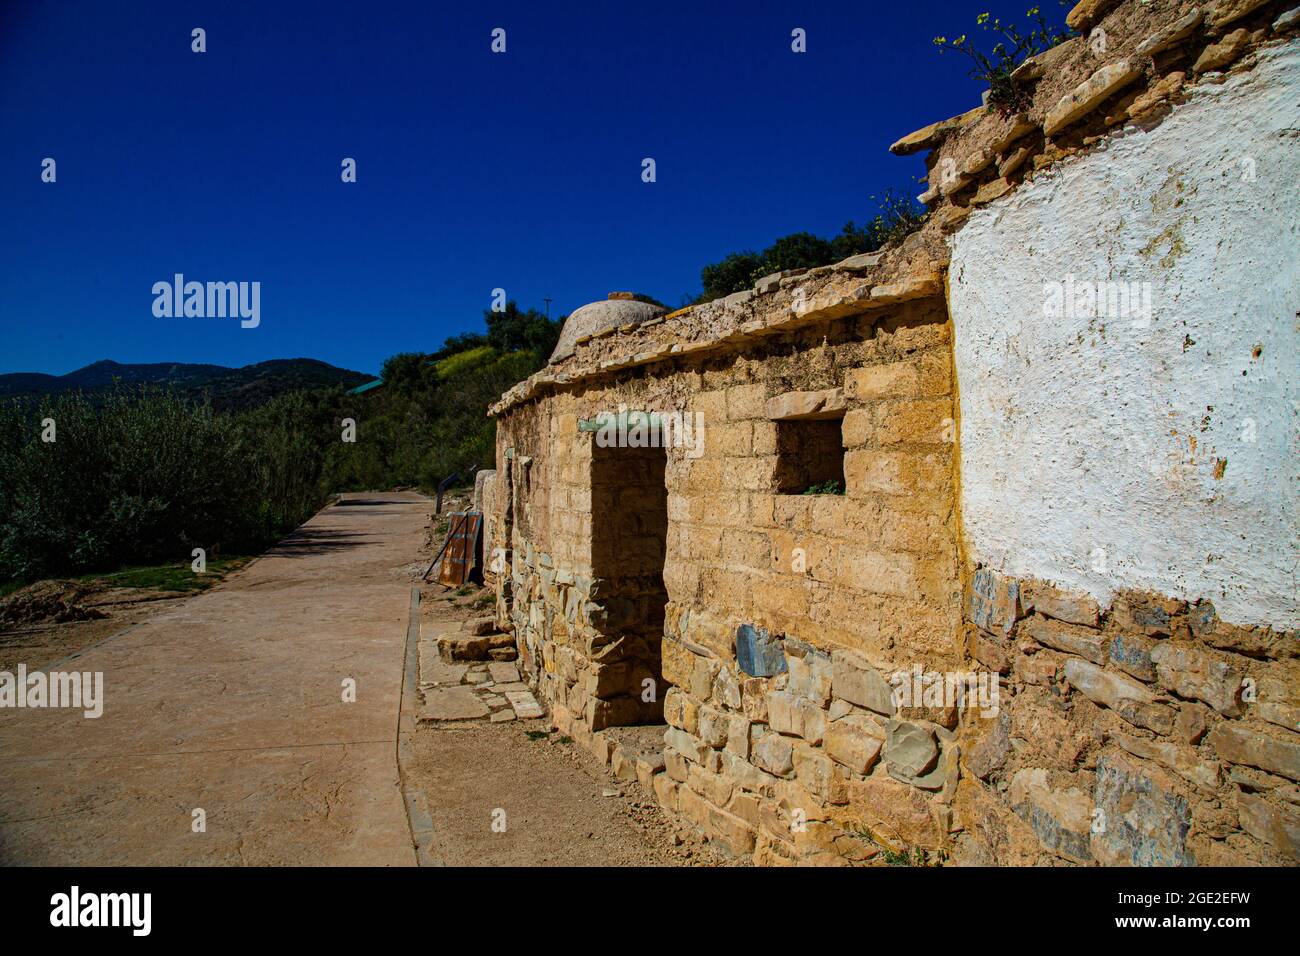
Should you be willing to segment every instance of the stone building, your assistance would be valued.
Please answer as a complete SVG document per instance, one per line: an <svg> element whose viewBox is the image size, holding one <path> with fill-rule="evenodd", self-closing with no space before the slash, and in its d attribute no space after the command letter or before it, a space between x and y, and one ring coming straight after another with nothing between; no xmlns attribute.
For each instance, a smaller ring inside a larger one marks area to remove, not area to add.
<svg viewBox="0 0 1300 956"><path fill-rule="evenodd" d="M1296 482L1300 281L1300 46L1294 1L1222 0L1216 4L1084 1L1069 16L1079 35L1020 68L1033 100L1019 115L981 107L900 139L894 153L928 150L930 219L899 245L832 266L769 276L748 291L671 313L620 294L573 312L550 364L499 402L497 474L485 491L500 623L514 629L521 660L556 726L653 788L662 804L728 848L764 864L865 862L882 846L960 863L1294 864L1300 845L1300 512ZM661 752L620 754L612 727L665 723Z"/></svg>

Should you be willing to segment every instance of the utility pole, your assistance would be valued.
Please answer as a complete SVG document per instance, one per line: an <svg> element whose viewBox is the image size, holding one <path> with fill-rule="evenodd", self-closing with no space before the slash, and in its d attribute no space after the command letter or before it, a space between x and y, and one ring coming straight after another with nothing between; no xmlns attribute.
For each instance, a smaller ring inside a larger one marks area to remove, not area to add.
<svg viewBox="0 0 1300 956"><path fill-rule="evenodd" d="M544 297L543 300L546 304L546 316L549 320L549 313L550 303L553 301L551 297Z"/></svg>

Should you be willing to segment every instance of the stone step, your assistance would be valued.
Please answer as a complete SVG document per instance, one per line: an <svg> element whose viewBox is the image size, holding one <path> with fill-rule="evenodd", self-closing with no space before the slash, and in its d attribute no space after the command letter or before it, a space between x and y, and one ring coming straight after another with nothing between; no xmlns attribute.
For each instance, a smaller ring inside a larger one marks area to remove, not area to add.
<svg viewBox="0 0 1300 956"><path fill-rule="evenodd" d="M492 635L470 636L459 634L445 634L438 637L437 642L443 660L449 662L481 661L507 659L514 659L516 653L513 635L502 633L490 634Z"/></svg>

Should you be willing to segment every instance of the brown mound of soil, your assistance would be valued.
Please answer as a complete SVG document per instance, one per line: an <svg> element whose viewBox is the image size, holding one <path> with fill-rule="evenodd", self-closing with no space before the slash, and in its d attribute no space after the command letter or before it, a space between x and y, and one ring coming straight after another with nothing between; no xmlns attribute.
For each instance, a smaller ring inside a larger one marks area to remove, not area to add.
<svg viewBox="0 0 1300 956"><path fill-rule="evenodd" d="M0 601L0 623L8 626L54 622L58 623L105 618L107 613L95 607L86 606L82 602L97 590L92 586L74 581L58 580L43 580L23 588Z"/></svg>

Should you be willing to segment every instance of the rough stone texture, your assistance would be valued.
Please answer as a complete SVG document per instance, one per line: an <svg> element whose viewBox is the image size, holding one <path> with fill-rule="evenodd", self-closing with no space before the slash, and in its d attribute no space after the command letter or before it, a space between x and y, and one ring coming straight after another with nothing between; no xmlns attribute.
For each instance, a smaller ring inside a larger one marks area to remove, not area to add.
<svg viewBox="0 0 1300 956"><path fill-rule="evenodd" d="M1216 29L1220 29L1242 18L1265 5L1270 0L1217 0L1210 8L1208 19L1210 26Z"/></svg>
<svg viewBox="0 0 1300 956"><path fill-rule="evenodd" d="M869 772L878 759L884 742L878 725L863 716L849 715L833 722L828 727L825 738L825 748L828 756L856 774L865 774Z"/></svg>
<svg viewBox="0 0 1300 956"><path fill-rule="evenodd" d="M1154 33L1137 45L1136 52L1139 56L1151 56L1191 36L1203 19L1203 12L1198 6L1179 19Z"/></svg>
<svg viewBox="0 0 1300 956"><path fill-rule="evenodd" d="M1100 68L1094 74L1064 97L1048 112L1043 124L1044 133L1050 137L1085 116L1103 102L1140 77L1141 70L1127 61L1119 61Z"/></svg>
<svg viewBox="0 0 1300 956"><path fill-rule="evenodd" d="M1188 852L1186 844L1191 818L1187 801L1156 773L1145 773L1130 761L1116 755L1108 755L1098 762L1093 803L1103 815L1098 829L1092 833L1091 850L1098 861L1106 865L1171 866L1195 866L1195 858Z"/></svg>
<svg viewBox="0 0 1300 956"><path fill-rule="evenodd" d="M1217 725L1209 734L1208 741L1221 758L1232 763L1252 766L1288 777L1293 780L1300 780L1300 737L1294 734L1284 735L1273 730L1257 729L1226 722Z"/></svg>
<svg viewBox="0 0 1300 956"><path fill-rule="evenodd" d="M908 778L918 777L933 767L938 757L938 750L932 733L923 727L902 721L890 721L885 746L885 759L890 771Z"/></svg>
<svg viewBox="0 0 1300 956"><path fill-rule="evenodd" d="M1020 770L1011 781L1008 797L1011 807L1034 831L1043 846L1066 859L1080 863L1091 862L1093 858L1090 843L1092 801L1087 794L1075 787L1064 790L1054 790L1050 787L1046 769Z"/></svg>
<svg viewBox="0 0 1300 956"><path fill-rule="evenodd" d="M893 699L893 689L868 661L861 655L846 651L837 651L832 655L833 677L833 693L837 697L884 715L892 715L896 709Z"/></svg>
<svg viewBox="0 0 1300 956"><path fill-rule="evenodd" d="M1066 680L1093 701L1113 710L1129 723L1165 734L1172 732L1176 715L1172 709L1157 702L1156 695L1144 685L1121 675L1104 670L1086 661L1070 658L1065 663L1063 671Z"/></svg>
<svg viewBox="0 0 1300 956"><path fill-rule="evenodd" d="M1249 44L1250 31L1241 28L1231 32L1218 42L1205 48L1192 67L1193 73L1198 74L1214 70L1220 70L1234 61L1246 50Z"/></svg>
<svg viewBox="0 0 1300 956"><path fill-rule="evenodd" d="M1109 32L1106 51L1076 37L1020 68L1033 103L1014 117L980 108L904 137L896 152L930 148L930 223L898 245L830 266L782 272L723 299L577 336L569 353L509 391L492 410L498 421L498 475L489 526L510 567L497 578L497 621L512 628L524 677L546 709L577 736L618 724L667 720L662 772L645 769L661 803L711 840L769 865L871 862L875 846L945 848L961 863L1279 863L1291 852L1284 781L1294 739L1296 602L1285 575L1295 564L1295 511L1279 494L1293 456L1285 423L1296 386L1281 370L1297 344L1287 323L1262 323L1296 298L1294 249L1276 227L1295 202L1269 170L1284 168L1295 53L1251 35L1227 76L1188 79L1213 38L1176 21L1189 10L1164 4L1083 4L1080 20ZM1150 324L1040 313L1045 283L1067 279L1152 282ZM944 701L902 706L885 677L911 669L970 673L1000 693L988 715ZM594 424L622 408L624 421L699 414L702 443L610 449L594 444ZM826 470L843 479L844 494L798 494ZM1138 61L1133 48L1157 34L1168 44ZM1237 180L1243 152L1262 174L1249 184ZM1246 449L1237 428L1252 416L1260 440ZM1267 263L1266 281L1224 262ZM1093 833L1092 808L1109 820Z"/></svg>
<svg viewBox="0 0 1300 956"><path fill-rule="evenodd" d="M1156 666L1160 685L1184 698L1202 700L1227 717L1241 716L1242 671L1224 659L1226 655L1212 653L1187 644L1164 642L1150 651L1150 659Z"/></svg>

